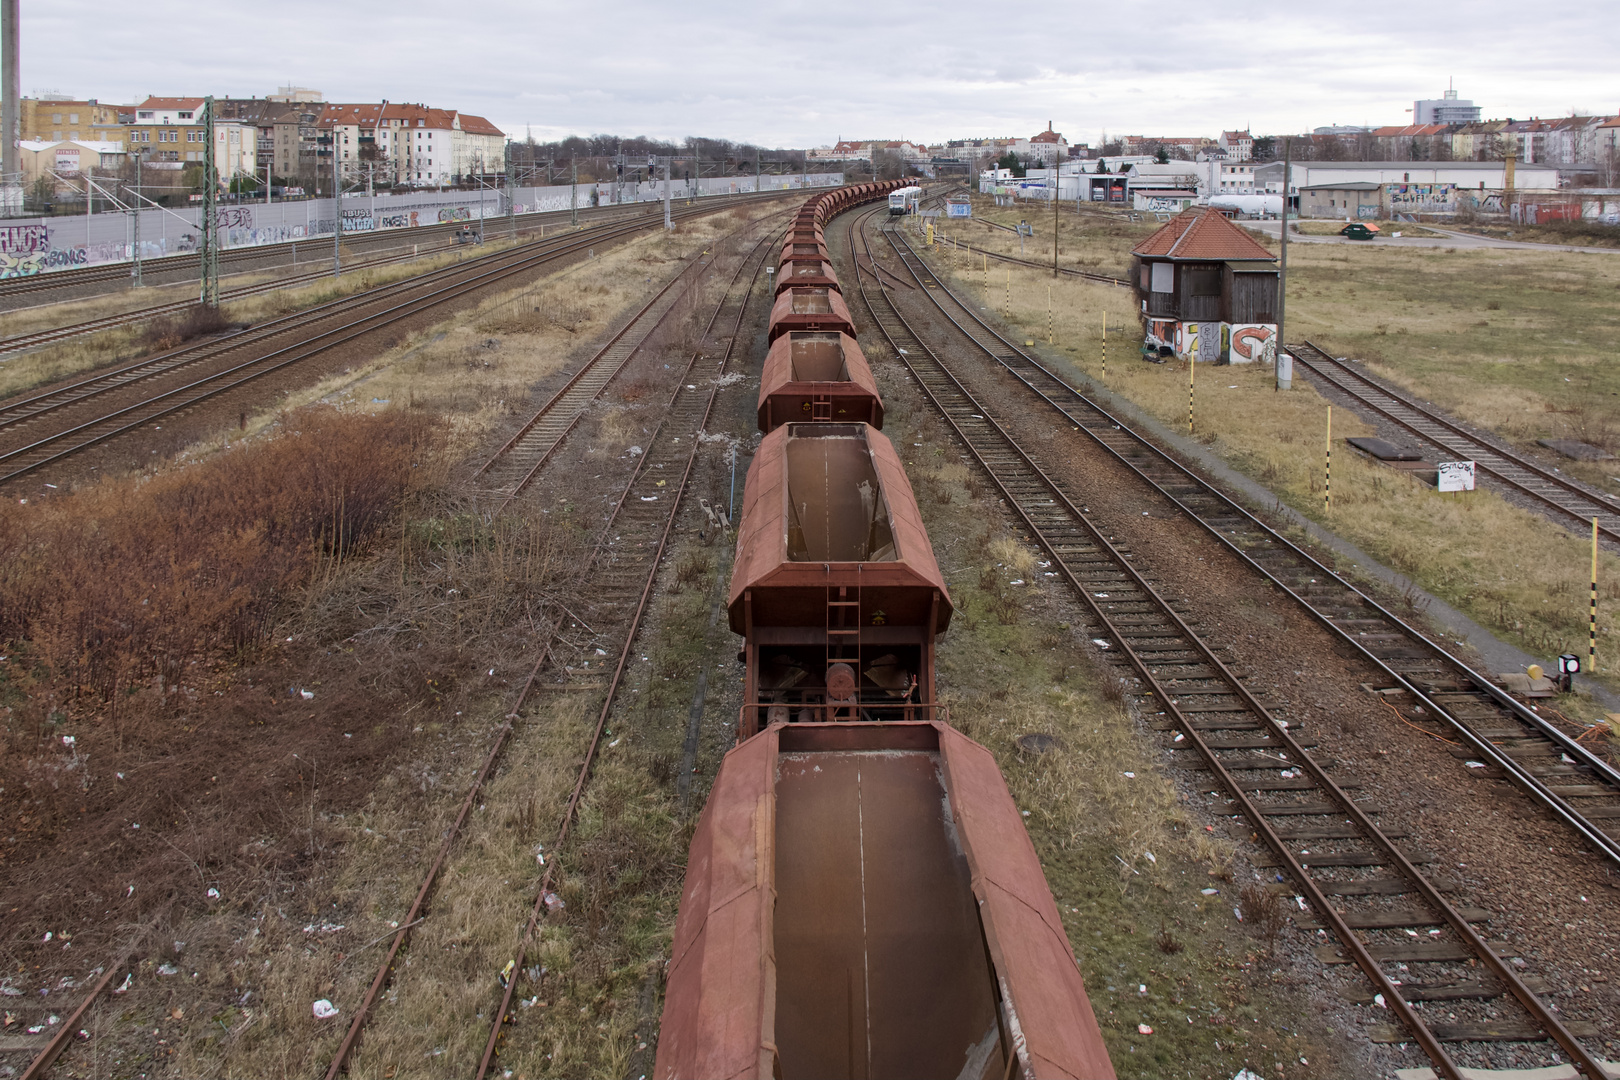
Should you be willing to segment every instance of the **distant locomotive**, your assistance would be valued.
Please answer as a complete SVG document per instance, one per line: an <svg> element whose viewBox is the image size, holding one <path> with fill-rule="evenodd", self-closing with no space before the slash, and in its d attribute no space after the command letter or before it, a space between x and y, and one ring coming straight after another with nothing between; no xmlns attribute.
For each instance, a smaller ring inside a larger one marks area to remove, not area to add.
<svg viewBox="0 0 1620 1080"><path fill-rule="evenodd" d="M1115 1075L1037 855L990 752L949 727L935 693L935 643L954 611L899 455L881 431L884 408L825 245L823 225L845 209L884 198L915 210L920 189L887 181L839 189L806 201L783 243L756 418L764 437L747 473L728 607L731 628L743 637L744 699L736 745L722 764L692 841L674 938L654 1074L657 1080L720 1077L765 1080L946 1076L984 1080L1049 1077L1110 1079Z"/></svg>

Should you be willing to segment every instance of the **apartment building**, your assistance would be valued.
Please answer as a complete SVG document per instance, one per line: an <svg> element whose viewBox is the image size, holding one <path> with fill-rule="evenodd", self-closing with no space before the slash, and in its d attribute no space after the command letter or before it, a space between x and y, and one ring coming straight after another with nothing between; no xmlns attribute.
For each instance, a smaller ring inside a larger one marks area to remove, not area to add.
<svg viewBox="0 0 1620 1080"><path fill-rule="evenodd" d="M55 143L63 141L97 143L122 141L122 127L119 116L120 106L100 104L96 99L74 100L56 96L42 96L38 98L21 98L20 103L20 140Z"/></svg>

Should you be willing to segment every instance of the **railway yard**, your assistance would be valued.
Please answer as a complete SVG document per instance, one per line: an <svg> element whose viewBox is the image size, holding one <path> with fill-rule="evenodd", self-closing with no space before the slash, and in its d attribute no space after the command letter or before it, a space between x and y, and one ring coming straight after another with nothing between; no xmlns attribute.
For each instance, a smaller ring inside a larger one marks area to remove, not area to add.
<svg viewBox="0 0 1620 1080"><path fill-rule="evenodd" d="M832 672L762 694L752 601L734 595L751 470L843 407L815 396L782 434L760 379L777 334L855 339L882 403L862 416L902 470L948 606L891 703L921 730L937 719L988 750L1034 849L1114 1072L1121 1077L1396 1077L1575 1065L1584 1076L1620 1075L1620 724L1604 723L1620 660L1608 610L1620 593L1620 499L1605 463L1555 457L1538 437L1606 446L1620 425L1597 348L1620 275L1601 254L1307 247L1289 253L1293 390L1273 392L1269 367L1144 363L1129 253L1162 223L1064 210L1054 270L1052 218L979 201L933 245L872 186L811 221L803 192L705 199L662 216L610 207L498 223L479 247L433 230L409 250L356 239L342 287L329 284L331 251L264 250L225 270L223 321L178 331L191 264L164 259L144 299L101 272L0 282L0 642L6 748L0 762L0 1077L653 1076L697 940L682 901L701 894L718 812L704 806L741 736L776 739L839 708ZM1541 663L1586 650L1587 529L1602 538L1599 670L1581 695L1516 697L1423 599L1435 595ZM1459 500L1342 442L1376 434L1430 460L1475 459L1482 488ZM1002 1054L968 1059L976 1076L1041 1076L1001 1006ZM1513 344L1585 305L1598 314L1557 353ZM1398 295L1408 278L1454 274L1461 259L1474 279L1447 301ZM1394 571L1381 577L1307 534L1310 521ZM1323 493L1323 412L1334 409L1331 505ZM987 958L1022 1009L988 914ZM796 994L779 931L770 976ZM1232 488L1216 463L1266 489L1263 501ZM783 887L778 911L821 902Z"/></svg>

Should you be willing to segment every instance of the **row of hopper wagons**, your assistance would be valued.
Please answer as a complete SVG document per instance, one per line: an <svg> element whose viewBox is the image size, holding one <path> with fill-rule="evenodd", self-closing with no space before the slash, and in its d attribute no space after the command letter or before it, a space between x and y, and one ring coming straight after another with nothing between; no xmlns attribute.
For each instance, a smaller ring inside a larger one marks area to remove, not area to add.
<svg viewBox="0 0 1620 1080"><path fill-rule="evenodd" d="M786 236L777 268L758 408L762 440L747 474L729 601L730 628L743 638L744 696L736 746L726 755L694 833L674 936L654 1072L658 1080L953 1077L970 1080L1048 1077L1115 1077L1057 908L1020 815L991 753L951 727L935 691L935 640L950 624L952 605L900 457L882 432L883 405L826 247L822 229L836 214L889 196L899 182L845 187L807 200Z"/></svg>

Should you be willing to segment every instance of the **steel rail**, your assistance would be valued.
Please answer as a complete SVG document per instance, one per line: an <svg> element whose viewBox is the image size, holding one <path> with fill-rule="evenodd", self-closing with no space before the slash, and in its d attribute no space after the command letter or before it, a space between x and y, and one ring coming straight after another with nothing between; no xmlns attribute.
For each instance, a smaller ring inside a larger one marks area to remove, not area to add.
<svg viewBox="0 0 1620 1080"><path fill-rule="evenodd" d="M520 711L535 686L544 667L552 657L564 625L571 619L578 624L578 617L564 609L538 656L519 696L511 708L492 748L462 806L461 812L446 837L418 892L416 900L392 943L325 1074L327 1080L335 1080L345 1069L361 1038L364 1028L395 970L399 954L408 942L409 930L418 923L473 803L490 776L520 717ZM608 545L630 489L646 472L646 456L638 465L611 515L598 534L594 548L585 565L596 565ZM601 729L600 724L590 747L590 755L594 755ZM670 507L669 521L673 522L678 506L678 499ZM509 986L515 985L520 962L508 980ZM570 799L570 811L577 801ZM610 688L609 704L614 697ZM616 679L622 676L622 664ZM543 903L544 888L539 893Z"/></svg>
<svg viewBox="0 0 1620 1080"><path fill-rule="evenodd" d="M600 234L573 242L572 248L531 254L529 258L456 281L434 291L342 325L334 329L223 370L0 455L1 464L85 430L203 387L202 392L6 473L0 476L0 484L4 483L225 392L425 310L446 303L508 277L524 272L605 237ZM325 338L335 338L306 352L283 359L275 360ZM393 316L375 326L352 328L387 317ZM218 385L219 380L240 375L231 382ZM624 235L638 230L630 227Z"/></svg>
<svg viewBox="0 0 1620 1080"><path fill-rule="evenodd" d="M158 924L166 917L173 902L172 895L149 922L141 928L119 956L115 963L111 964L76 1008L62 1023L59 1029L21 1075L20 1080L40 1080L69 1043L79 1026L81 1020L119 972L124 970L138 947Z"/></svg>
<svg viewBox="0 0 1620 1080"><path fill-rule="evenodd" d="M1598 517L1600 533L1609 541L1620 542L1620 501L1571 480L1512 452L1498 447L1417 402L1410 394L1382 385L1308 341L1289 347L1298 363L1325 383L1347 394L1355 401L1428 443L1453 454L1468 454L1480 470L1506 486L1587 527ZM1568 506L1532 484L1549 485L1585 505ZM1465 445L1449 445L1447 438ZM1440 430L1424 430L1424 424Z"/></svg>
<svg viewBox="0 0 1620 1080"><path fill-rule="evenodd" d="M1042 502L1060 508L1070 525L1080 526L1090 543L1175 632L1199 658L1198 663L1211 671L1257 720L1266 737L1288 751L1287 761L1299 763L1361 834L1363 841L1378 849L1381 863L1394 868L1514 996L1537 1025L1550 1035L1590 1078L1605 1075L1588 1053L1416 866L1325 771L1133 565L1069 499L1061 488L990 415L909 325L882 288L868 290L862 282L861 293L870 314L927 397L1035 537L1168 714L1289 873L1318 914L1332 926L1335 937L1384 996L1393 1011L1427 1053L1442 1076L1460 1080L1458 1066L1351 927L1230 771L1140 651L1131 645L1132 631L1119 625L1080 578L1044 525L1029 509L1030 496L1020 494L1009 482L1007 463L1024 472L1046 490ZM926 379L918 360L933 364ZM977 422L972 433L962 423L969 418ZM941 387L958 401L943 400Z"/></svg>
<svg viewBox="0 0 1620 1080"><path fill-rule="evenodd" d="M923 290L951 323L1018 380L1260 574L1282 588L1335 637L1348 644L1452 728L1476 754L1499 769L1552 814L1609 857L1620 863L1620 842L1495 742L1501 735L1489 736L1401 669L1342 624L1346 617L1329 614L1324 603L1301 592L1301 582L1334 584L1342 591L1339 603L1349 603L1356 613L1374 615L1408 647L1422 650L1494 706L1583 767L1614 794L1620 794L1620 771L1337 574L1072 386L989 325L930 271L935 288ZM1149 473L1138 460L1109 441L1115 435L1128 439L1132 448L1172 475L1173 482L1192 491L1179 493ZM1299 581L1291 581L1255 555L1260 550L1285 553L1298 569ZM989 346L942 305L943 294L997 344ZM917 281L914 249L898 250L902 261ZM1192 497L1213 503L1213 510L1192 505ZM1233 523L1243 526L1248 544L1240 542ZM1074 405L1086 412L1076 416Z"/></svg>
<svg viewBox="0 0 1620 1080"><path fill-rule="evenodd" d="M505 719L453 822L447 831L411 906L393 938L387 953L360 1004L326 1074L328 1080L334 1080L356 1047L371 1010L391 979L399 954L408 941L413 928L420 923L439 876L479 795L492 772L513 731L521 709L526 702L541 669L550 655L569 616L565 612L559 616L526 681Z"/></svg>
<svg viewBox="0 0 1620 1080"><path fill-rule="evenodd" d="M99 331L137 324L166 315L189 311L199 306L197 300L190 299L148 307L79 323L0 340L0 355L20 352L40 346ZM325 269L243 286L222 292L221 303L316 282L331 279L331 270ZM446 253L454 248L445 248L423 253L393 254L352 264L347 269L356 272Z"/></svg>
<svg viewBox="0 0 1620 1080"><path fill-rule="evenodd" d="M688 441L690 445L684 470L656 549L649 563L645 586L629 628L578 779L564 813L551 860L543 874L528 921L518 940L511 975L506 981L500 1006L493 1015L490 1033L474 1079L484 1080L499 1052L504 1026L510 1015L514 993L527 959L527 949L539 926L559 852L568 835L606 723L651 595L671 530L687 488L700 443L696 436L706 428L719 387L712 382L703 401L701 414ZM652 446L656 445L685 390L686 381L702 356L701 343L678 381L660 425L629 484L625 486L608 524L610 530L639 480L650 472ZM733 353L748 305L766 261L763 257L755 265L746 290L741 295L736 317L715 377L723 375ZM762 250L768 255L774 247L766 237L739 264L738 269L706 327L702 340L707 339L744 269Z"/></svg>
<svg viewBox="0 0 1620 1080"><path fill-rule="evenodd" d="M537 254L566 255L592 243L621 238L649 226L623 226L603 232L574 232L553 239L531 241L515 248L490 253L342 297L264 322L224 338L214 338L154 356L144 357L112 369L95 372L75 382L59 385L26 398L0 403L0 430L144 378L166 372L294 330L350 308L359 308L397 294L409 293L441 280L507 262L534 258ZM189 301L184 308L197 306Z"/></svg>
<svg viewBox="0 0 1620 1080"><path fill-rule="evenodd" d="M713 265L713 259L704 267L701 255L661 290L564 384L475 475L482 475L499 460L519 446L524 438L571 392L589 375L599 384L585 400L578 402L574 413L504 498L495 513L501 514L535 478L583 417L586 407L604 392L609 384L640 351L645 342L674 310L680 299L700 282L704 270ZM634 330L645 316L664 300L665 296L692 270L696 271L650 326L645 327L612 369L603 373L596 373L597 365ZM767 239L763 237L742 259L725 295L734 287L736 278ZM707 334L719 312L718 307L704 333Z"/></svg>

